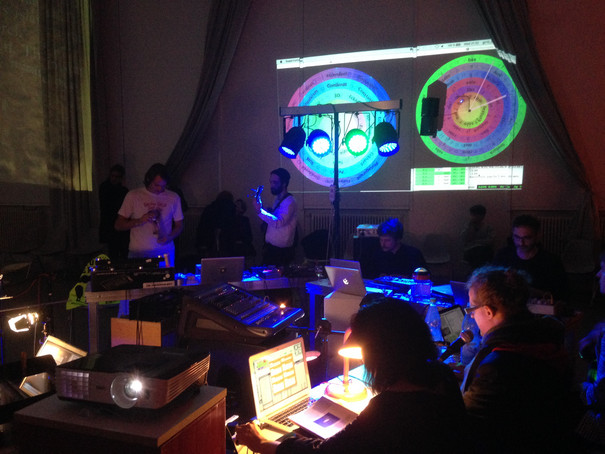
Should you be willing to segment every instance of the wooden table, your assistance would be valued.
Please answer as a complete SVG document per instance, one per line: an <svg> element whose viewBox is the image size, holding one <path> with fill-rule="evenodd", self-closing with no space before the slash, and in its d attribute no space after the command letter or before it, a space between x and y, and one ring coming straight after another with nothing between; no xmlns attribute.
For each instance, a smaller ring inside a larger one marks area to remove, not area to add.
<svg viewBox="0 0 605 454"><path fill-rule="evenodd" d="M161 409L153 410L132 408L127 410L113 406L99 405L86 402L64 401L53 395L14 413L17 448L20 454L34 453L59 454L79 452L88 454L113 453L135 454L144 453L181 454L225 454L225 407L226 389L203 385L198 392L187 391Z"/></svg>

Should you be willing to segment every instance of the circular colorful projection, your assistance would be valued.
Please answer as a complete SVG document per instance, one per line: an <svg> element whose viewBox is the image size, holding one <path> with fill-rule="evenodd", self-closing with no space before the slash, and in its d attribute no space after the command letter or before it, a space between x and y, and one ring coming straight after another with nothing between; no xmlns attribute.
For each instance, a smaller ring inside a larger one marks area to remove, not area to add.
<svg viewBox="0 0 605 454"><path fill-rule="evenodd" d="M496 156L512 142L518 133L525 118L526 106L503 63L500 59L485 55L467 55L453 60L439 68L427 81L419 97L416 110L417 127L420 132L422 101L427 95L427 90L430 85L438 80L447 85L447 93L445 101L443 127L435 136L420 136L425 144L434 154L447 161L463 164L481 162Z"/></svg>
<svg viewBox="0 0 605 454"><path fill-rule="evenodd" d="M383 101L390 99L385 90L374 78L360 71L349 68L332 68L318 73L306 80L296 91L290 100L288 107ZM350 130L359 129L364 130L371 141L374 133L374 126L384 121L389 121L396 127L395 114L384 112L366 112L355 113L339 113L339 136L338 157L339 187L345 187L355 185L369 178L383 165L387 158L379 155L375 143L364 152L355 156L345 148L344 139ZM335 158L333 152L334 144L328 153L319 155L312 152L310 148L305 144L293 162L296 167L305 177L322 186L329 186L333 184ZM333 140L334 114L308 115L300 118L308 138L313 129L323 129ZM287 119L286 130L298 125L299 119Z"/></svg>

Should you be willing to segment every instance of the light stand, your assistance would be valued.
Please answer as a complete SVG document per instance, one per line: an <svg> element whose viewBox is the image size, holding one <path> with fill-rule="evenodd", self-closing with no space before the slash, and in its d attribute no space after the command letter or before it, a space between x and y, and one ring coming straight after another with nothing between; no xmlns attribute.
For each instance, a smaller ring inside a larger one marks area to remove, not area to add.
<svg viewBox="0 0 605 454"><path fill-rule="evenodd" d="M332 104L305 106L280 107L280 116L292 118L313 115L333 115L334 121L334 172L333 183L330 193L330 198L334 208L333 223L334 228L332 235L334 258L341 258L340 241L340 200L338 159L340 127L338 115L341 113L349 113L353 114L361 112L370 111L395 112L398 116L402 106L402 99L394 100L354 103ZM399 121L397 121L397 131L399 127Z"/></svg>

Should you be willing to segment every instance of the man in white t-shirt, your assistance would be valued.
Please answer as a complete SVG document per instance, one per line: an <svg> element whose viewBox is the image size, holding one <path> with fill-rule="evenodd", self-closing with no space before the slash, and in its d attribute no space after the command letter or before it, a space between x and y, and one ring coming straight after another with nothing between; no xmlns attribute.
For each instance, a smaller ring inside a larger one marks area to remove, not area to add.
<svg viewBox="0 0 605 454"><path fill-rule="evenodd" d="M285 169L279 168L272 171L270 175L270 186L272 195L276 196L273 206L269 210L264 209L260 197L255 202L255 208L259 218L267 224L267 228L265 236L265 244L263 250L263 265L287 266L293 261L295 254L295 241L297 222L297 204L295 198L288 191L288 186L290 179L290 173Z"/></svg>
<svg viewBox="0 0 605 454"><path fill-rule="evenodd" d="M142 258L162 256L168 253L170 260L169 266L174 266L175 252L174 240L183 230L183 217L180 198L176 193L166 189L168 182L168 174L166 168L163 164L156 163L149 168L145 175L144 180L145 187L141 187L128 192L120 209L115 224L115 230L130 230L129 258Z"/></svg>

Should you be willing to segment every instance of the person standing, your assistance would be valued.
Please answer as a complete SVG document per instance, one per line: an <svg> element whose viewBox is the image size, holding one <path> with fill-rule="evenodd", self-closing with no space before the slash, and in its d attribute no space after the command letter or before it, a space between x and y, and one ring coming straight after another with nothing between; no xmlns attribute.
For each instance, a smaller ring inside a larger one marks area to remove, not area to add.
<svg viewBox="0 0 605 454"><path fill-rule="evenodd" d="M110 170L108 178L100 184L99 189L100 216L99 229L99 239L100 243L107 244L107 252L110 259L117 261L126 259L128 255L129 239L129 233L124 231L117 231L114 226L118 212L129 189L123 185L123 179L125 174L125 170L123 166L119 164L115 164Z"/></svg>
<svg viewBox="0 0 605 454"><path fill-rule="evenodd" d="M275 198L272 208L264 210L261 196L256 197L254 204L258 217L266 223L265 243L263 250L263 265L287 266L294 260L295 252L295 243L298 207L294 196L287 191L290 180L290 174L285 168L278 168L270 172L270 189Z"/></svg>
<svg viewBox="0 0 605 454"><path fill-rule="evenodd" d="M182 231L184 217L182 211L180 197L175 193L166 189L168 182L168 173L166 167L162 164L156 163L149 168L144 177L144 186L128 192L118 213L118 217L115 223L116 230L124 231L130 230L129 258L143 258L161 256L168 253L171 267L175 262L175 249L174 240Z"/></svg>

